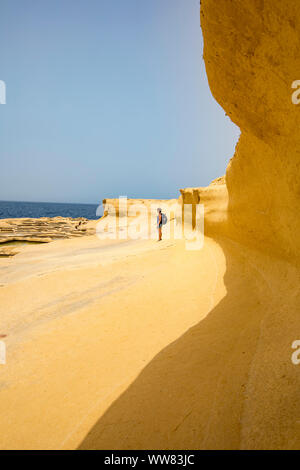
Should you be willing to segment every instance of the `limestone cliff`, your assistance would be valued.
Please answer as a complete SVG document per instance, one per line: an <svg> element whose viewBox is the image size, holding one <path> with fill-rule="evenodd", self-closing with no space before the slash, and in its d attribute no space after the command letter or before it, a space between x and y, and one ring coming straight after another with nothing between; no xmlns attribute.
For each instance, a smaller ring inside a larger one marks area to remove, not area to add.
<svg viewBox="0 0 300 470"><path fill-rule="evenodd" d="M226 177L229 197L228 214L228 227L231 237L263 249L269 254L279 254L292 259L299 258L300 248L300 220L299 211L300 189L300 141L299 137L300 117L300 107L292 103L292 83L300 78L300 29L299 0L262 0L201 0L201 23L204 40L204 58L210 87L213 95L233 121L241 130L241 136L236 148L235 154L228 167Z"/></svg>
<svg viewBox="0 0 300 470"><path fill-rule="evenodd" d="M126 216L130 217L130 211L135 212L134 208L138 209L137 205L138 206L146 211L155 215L158 207L170 206L178 201L175 199L166 200L158 199L140 199L124 198L126 199L118 198L106 198L102 200L103 210L104 217L110 213L118 217L127 215ZM121 209L121 214L119 213Z"/></svg>
<svg viewBox="0 0 300 470"><path fill-rule="evenodd" d="M228 226L227 222L228 218L228 193L226 183L224 177L220 177L215 180L207 187L190 188L180 189L181 194L178 201L181 206L191 204L194 206L197 204L204 204L204 231L206 236L215 235L228 235ZM192 220L193 228L195 228L195 210L193 211ZM182 220L186 223L184 220L184 214L182 214Z"/></svg>

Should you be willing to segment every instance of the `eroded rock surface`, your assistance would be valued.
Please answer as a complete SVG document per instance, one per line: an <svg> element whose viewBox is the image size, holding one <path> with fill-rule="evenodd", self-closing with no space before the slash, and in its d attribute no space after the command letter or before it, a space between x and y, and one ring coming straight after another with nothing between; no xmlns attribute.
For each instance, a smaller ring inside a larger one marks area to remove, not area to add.
<svg viewBox="0 0 300 470"><path fill-rule="evenodd" d="M53 240L84 236L95 233L95 229L89 224L89 220L84 218L78 218L74 219L67 217L57 217L51 218L46 217L42 218L38 218L0 219L0 256L12 256L18 252L11 247L3 246L9 242L28 242L47 243Z"/></svg>
<svg viewBox="0 0 300 470"><path fill-rule="evenodd" d="M278 254L292 259L299 258L300 248L300 220L299 213L300 185L300 141L299 137L300 115L300 107L292 103L292 83L300 78L300 20L298 0L282 1L278 0L201 0L201 23L204 39L204 58L210 87L213 95L233 121L241 130L241 136L236 148L235 154L228 167L226 177L229 197L228 222L231 237L265 250L268 254Z"/></svg>

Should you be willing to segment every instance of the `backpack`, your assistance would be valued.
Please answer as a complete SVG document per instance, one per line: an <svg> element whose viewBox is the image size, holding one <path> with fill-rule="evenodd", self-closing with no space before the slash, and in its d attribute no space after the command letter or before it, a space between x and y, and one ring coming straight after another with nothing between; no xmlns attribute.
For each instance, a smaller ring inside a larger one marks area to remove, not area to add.
<svg viewBox="0 0 300 470"><path fill-rule="evenodd" d="M163 212L162 214L162 225L165 225L167 222L167 217Z"/></svg>

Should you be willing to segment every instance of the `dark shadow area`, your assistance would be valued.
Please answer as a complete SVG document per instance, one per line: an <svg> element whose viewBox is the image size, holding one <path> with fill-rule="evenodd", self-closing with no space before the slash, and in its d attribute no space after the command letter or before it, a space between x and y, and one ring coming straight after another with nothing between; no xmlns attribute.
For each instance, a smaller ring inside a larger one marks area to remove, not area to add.
<svg viewBox="0 0 300 470"><path fill-rule="evenodd" d="M160 352L145 368L130 386L110 407L91 430L81 444L79 449L238 449L241 445L242 421L249 419L245 409L245 403L251 409L251 399L255 400L255 393L248 391L251 375L255 374L255 360L262 336L261 325L262 319L278 310L278 299L273 296L268 273L260 271L263 265L252 251L251 257L240 245L225 240L219 242L226 256L227 268L224 280L228 293L215 308L202 321ZM266 402L272 402L272 387L280 389L281 383L277 377L266 375L266 381L269 381L265 396L261 396L261 407ZM295 386L295 370L288 365L286 372ZM272 433L280 432L273 423ZM278 342L267 347L278 348ZM287 361L283 355L281 361ZM270 425L265 415L266 424ZM264 347L259 354L263 354Z"/></svg>

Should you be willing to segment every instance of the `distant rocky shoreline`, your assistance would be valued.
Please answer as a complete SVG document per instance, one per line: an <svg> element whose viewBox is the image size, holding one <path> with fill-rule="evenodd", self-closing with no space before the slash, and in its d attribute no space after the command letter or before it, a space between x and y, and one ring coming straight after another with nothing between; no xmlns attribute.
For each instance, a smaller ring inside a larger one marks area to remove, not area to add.
<svg viewBox="0 0 300 470"><path fill-rule="evenodd" d="M95 233L94 227L89 224L90 220L83 217L75 218L58 216L58 217L26 218L4 219L0 219L0 256L13 256L18 253L15 246L7 246L12 242L23 242L48 243L54 240L81 237L87 235L91 235Z"/></svg>

